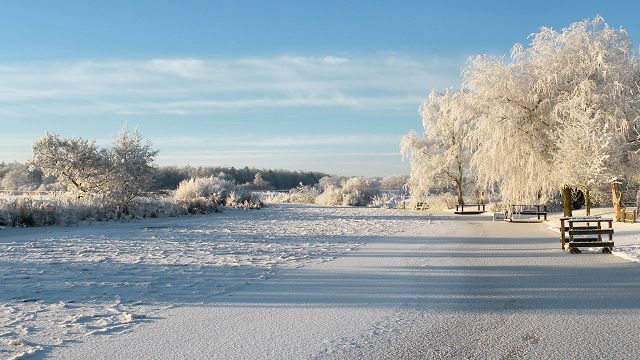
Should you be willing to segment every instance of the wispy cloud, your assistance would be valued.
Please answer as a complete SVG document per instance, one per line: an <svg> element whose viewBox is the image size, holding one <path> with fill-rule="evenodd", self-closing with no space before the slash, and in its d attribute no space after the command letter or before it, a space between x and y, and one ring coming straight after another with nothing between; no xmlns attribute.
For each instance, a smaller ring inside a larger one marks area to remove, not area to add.
<svg viewBox="0 0 640 360"><path fill-rule="evenodd" d="M265 149L269 148L292 147L301 148L315 146L340 145L397 145L401 135L375 135L371 134L351 135L306 135L284 136L261 136L257 135L235 136L222 135L218 136L188 136L160 137L153 140L154 145L161 146L175 146L186 147L191 146L200 147L207 144L214 144L218 147L227 148L231 145L238 144L242 144L246 148L256 148Z"/></svg>
<svg viewBox="0 0 640 360"><path fill-rule="evenodd" d="M15 64L0 64L0 114L11 117L53 115L153 115L157 114L192 115L245 109L330 107L388 109L417 106L431 88L440 88L456 85L461 59L445 59L434 57L413 57L387 53L381 54L350 56L298 56L250 57L230 59L190 58L178 58L135 60L96 60L52 61Z"/></svg>

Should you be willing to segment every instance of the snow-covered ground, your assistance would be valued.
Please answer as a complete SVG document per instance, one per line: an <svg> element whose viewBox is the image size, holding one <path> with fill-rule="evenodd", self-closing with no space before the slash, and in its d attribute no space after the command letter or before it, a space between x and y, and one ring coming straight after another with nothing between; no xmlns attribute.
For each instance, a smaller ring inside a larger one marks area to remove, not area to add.
<svg viewBox="0 0 640 360"><path fill-rule="evenodd" d="M266 358L354 358L372 346L370 358L377 358L402 342L403 337L435 329L416 330L427 324L473 327L474 320L488 328L479 333L462 331L469 339L485 332L500 339L502 333L491 333L496 318L508 317L515 304L525 303L531 309L548 309L567 303L557 289L590 299L573 306L577 316L594 305L590 302L609 280L604 275L581 287L577 281L586 268L610 269L620 288L608 294L608 301L629 314L611 313L616 320L639 317L634 305L637 294L619 276L634 276L639 271L610 256L569 255L560 251L558 239L541 224L492 223L490 215L462 217L447 214L431 216L423 212L363 208L298 205L274 205L258 211L228 210L221 214L115 223L82 224L78 227L0 229L0 359L52 355L65 358L110 357L130 358L133 353L148 358L169 354L198 357L241 358L251 355ZM615 224L616 253L640 259L640 224ZM562 315L569 324L574 318L563 313L541 314L547 327ZM538 341L551 353L563 347L547 339ZM509 334L517 334L527 326L512 319ZM532 280L530 272L541 272L540 284L522 285ZM518 336L499 341L519 349ZM607 326L619 326L602 317L599 321ZM420 348L413 355L426 351L419 342L410 341ZM559 279L551 269L564 269ZM556 220L552 217L546 225L553 229ZM504 272L505 279L495 277L493 272ZM593 211L608 216L607 208ZM496 314L476 313L485 308ZM443 342L435 332L433 343ZM590 323L588 313L580 321ZM535 339L545 339L544 334L536 334ZM629 344L632 354L639 350Z"/></svg>
<svg viewBox="0 0 640 360"><path fill-rule="evenodd" d="M424 224L426 214L396 210L295 205L275 205L258 211L228 210L221 214L162 219L148 219L124 223L103 223L83 224L78 227L55 227L0 230L0 358L18 358L26 355L46 352L56 347L94 335L120 333L140 324L152 322L172 307L207 304L218 296L239 288L271 277L280 269L301 267L309 264L325 262L355 249L374 237L392 234Z"/></svg>
<svg viewBox="0 0 640 360"><path fill-rule="evenodd" d="M452 358L495 359L633 359L640 357L640 344L637 340L637 325L640 321L640 265L614 256L587 252L579 256L560 251L558 236L548 230L546 224L492 222L490 216L455 216L451 214L434 214L425 221L417 221L408 213L402 218L412 229L398 234L369 237L365 245L332 261L311 263L301 268L285 269L266 279L214 298L204 305L186 305L164 310L160 319L115 336L94 336L51 350L51 358L74 359L156 359L160 358L219 359L448 359ZM382 217L371 217L372 222L395 217L391 213Z"/></svg>

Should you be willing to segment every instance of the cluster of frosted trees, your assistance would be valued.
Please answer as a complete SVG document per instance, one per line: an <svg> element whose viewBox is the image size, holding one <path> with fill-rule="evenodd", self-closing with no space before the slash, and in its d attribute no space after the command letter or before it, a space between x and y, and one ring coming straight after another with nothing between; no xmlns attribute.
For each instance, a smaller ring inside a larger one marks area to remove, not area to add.
<svg viewBox="0 0 640 360"><path fill-rule="evenodd" d="M149 142L144 142L138 131L129 132L125 126L114 140L111 148L102 148L97 146L94 141L78 138L62 138L56 134L48 134L36 140L33 145L33 158L30 163L35 167L41 169L45 176L54 176L60 184L75 193L97 196L109 201L118 213L128 214L129 205L133 199L139 196L148 189L152 181L155 169L153 163L158 151L153 149Z"/></svg>
<svg viewBox="0 0 640 360"><path fill-rule="evenodd" d="M530 45L515 44L508 59L484 55L470 59L464 69L461 90L432 91L420 109L425 133L406 135L401 145L412 166L410 187L414 196L426 195L435 190L454 189L461 204L464 194L477 193L480 197L487 191L497 194L505 204L526 204L546 202L561 192L565 201L565 213L570 212L571 189L581 189L587 197L591 190L609 183L614 194L614 206L620 207L618 179L633 177L637 172L638 130L640 111L640 72L639 59L624 29L611 29L601 17L572 24L559 32L546 27L530 36Z"/></svg>

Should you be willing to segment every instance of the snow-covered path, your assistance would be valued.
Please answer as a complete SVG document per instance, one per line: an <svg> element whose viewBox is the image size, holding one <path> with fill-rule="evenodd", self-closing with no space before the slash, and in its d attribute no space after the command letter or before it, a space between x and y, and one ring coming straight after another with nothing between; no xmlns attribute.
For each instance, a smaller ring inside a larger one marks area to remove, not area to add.
<svg viewBox="0 0 640 360"><path fill-rule="evenodd" d="M271 278L230 293L205 306L180 307L168 310L164 318L116 336L93 337L82 343L56 349L51 355L57 358L149 358L292 359L315 358L345 359L482 358L496 359L543 358L638 358L640 354L640 265L613 256L596 253L572 255L560 251L557 237L540 224L513 224L488 221L487 217L434 217L410 232L369 241L367 245L336 260L281 272Z"/></svg>

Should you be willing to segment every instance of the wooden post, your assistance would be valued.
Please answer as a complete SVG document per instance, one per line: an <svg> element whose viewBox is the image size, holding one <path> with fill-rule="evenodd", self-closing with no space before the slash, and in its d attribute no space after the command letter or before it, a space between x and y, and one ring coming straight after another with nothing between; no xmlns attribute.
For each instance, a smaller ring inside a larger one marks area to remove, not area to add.
<svg viewBox="0 0 640 360"><path fill-rule="evenodd" d="M564 250L565 250L565 219L563 218L560 219L561 223L561 249Z"/></svg>
<svg viewBox="0 0 640 360"><path fill-rule="evenodd" d="M620 188L620 181L617 179L613 179L611 183L612 199L612 203L614 210L615 214L615 218L617 222L624 221L624 214L622 208L622 192Z"/></svg>
<svg viewBox="0 0 640 360"><path fill-rule="evenodd" d="M562 188L563 204L563 216L567 217L571 217L572 215L572 203L571 192L571 188L567 186L566 186Z"/></svg>

